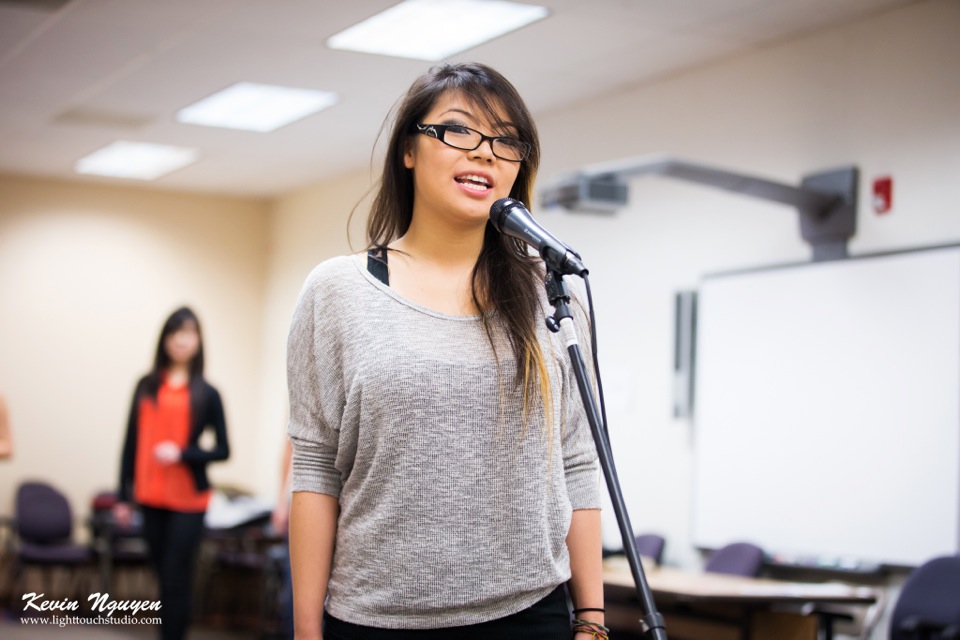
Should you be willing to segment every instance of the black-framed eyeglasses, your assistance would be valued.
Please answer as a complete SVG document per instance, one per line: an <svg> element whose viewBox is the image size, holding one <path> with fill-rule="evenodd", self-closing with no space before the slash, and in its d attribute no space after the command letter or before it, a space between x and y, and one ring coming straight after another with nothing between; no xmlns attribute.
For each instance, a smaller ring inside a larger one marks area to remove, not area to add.
<svg viewBox="0 0 960 640"><path fill-rule="evenodd" d="M469 151L475 150L486 141L490 141L492 153L500 159L512 162L521 162L526 159L530 151L530 144L515 138L503 136L487 136L478 131L461 125L441 124L416 124L416 131L423 134L437 139L447 145L459 149Z"/></svg>

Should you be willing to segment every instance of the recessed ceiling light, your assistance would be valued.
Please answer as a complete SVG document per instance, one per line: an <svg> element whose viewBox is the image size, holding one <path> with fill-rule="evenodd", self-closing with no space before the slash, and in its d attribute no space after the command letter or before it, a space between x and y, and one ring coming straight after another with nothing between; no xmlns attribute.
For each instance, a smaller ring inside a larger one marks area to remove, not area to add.
<svg viewBox="0 0 960 640"><path fill-rule="evenodd" d="M337 102L338 96L333 93L315 90L244 82L240 82L212 95L177 112L176 119L182 123L264 132L269 132L329 107Z"/></svg>
<svg viewBox="0 0 960 640"><path fill-rule="evenodd" d="M549 11L544 7L496 0L406 0L329 38L326 44L332 48L431 61L437 61L546 17Z"/></svg>
<svg viewBox="0 0 960 640"><path fill-rule="evenodd" d="M145 180L153 180L197 161L199 154L196 149L169 146L157 144L125 141L117 141L77 161L74 168L76 173Z"/></svg>

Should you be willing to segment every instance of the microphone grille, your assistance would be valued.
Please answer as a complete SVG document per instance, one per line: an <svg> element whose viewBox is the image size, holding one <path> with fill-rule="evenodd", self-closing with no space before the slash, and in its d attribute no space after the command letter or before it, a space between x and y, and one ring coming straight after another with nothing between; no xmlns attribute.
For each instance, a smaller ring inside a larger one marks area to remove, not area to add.
<svg viewBox="0 0 960 640"><path fill-rule="evenodd" d="M502 223L509 210L516 205L520 203L514 199L508 197L499 199L491 205L490 214L490 220L497 231L502 231Z"/></svg>

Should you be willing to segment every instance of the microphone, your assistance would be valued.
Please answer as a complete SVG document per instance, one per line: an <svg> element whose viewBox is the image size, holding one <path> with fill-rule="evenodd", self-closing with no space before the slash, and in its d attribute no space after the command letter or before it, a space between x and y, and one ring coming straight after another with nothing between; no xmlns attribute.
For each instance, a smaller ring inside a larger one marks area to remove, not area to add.
<svg viewBox="0 0 960 640"><path fill-rule="evenodd" d="M503 198L496 201L490 208L490 220L495 229L499 232L522 241L536 249L548 267L562 275L574 274L582 277L588 273L578 254L544 229L535 221L522 202L509 198Z"/></svg>

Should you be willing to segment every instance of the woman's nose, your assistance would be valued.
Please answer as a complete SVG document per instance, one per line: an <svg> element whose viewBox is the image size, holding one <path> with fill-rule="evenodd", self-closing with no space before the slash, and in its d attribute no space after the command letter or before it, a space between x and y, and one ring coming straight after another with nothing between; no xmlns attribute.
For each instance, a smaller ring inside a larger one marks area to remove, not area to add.
<svg viewBox="0 0 960 640"><path fill-rule="evenodd" d="M493 140L488 139L483 141L477 148L472 151L473 157L477 157L492 162L495 157L492 146Z"/></svg>

